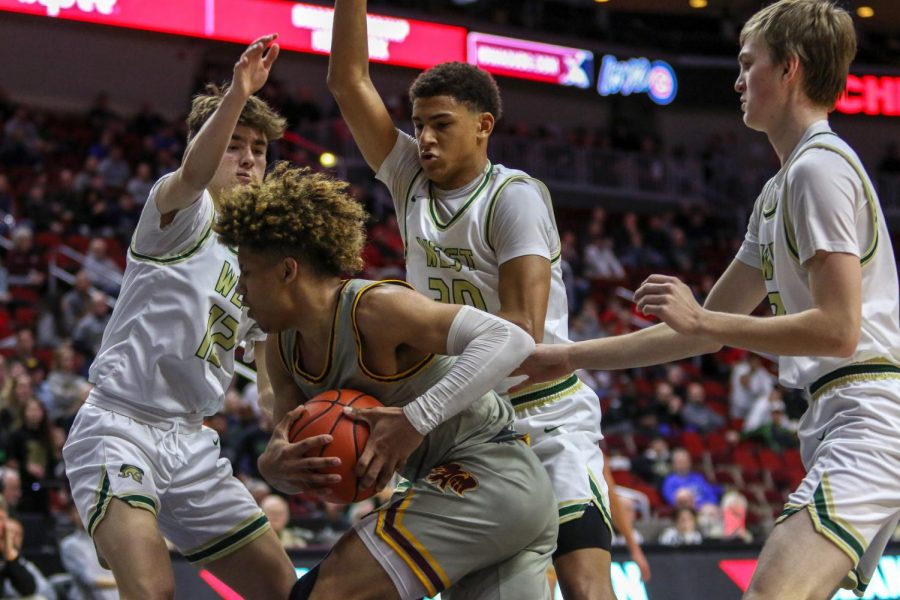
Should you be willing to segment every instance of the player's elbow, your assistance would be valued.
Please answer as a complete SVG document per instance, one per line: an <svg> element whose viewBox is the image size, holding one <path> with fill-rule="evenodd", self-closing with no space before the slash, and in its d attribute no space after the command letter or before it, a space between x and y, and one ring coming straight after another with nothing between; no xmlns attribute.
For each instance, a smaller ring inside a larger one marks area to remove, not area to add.
<svg viewBox="0 0 900 600"><path fill-rule="evenodd" d="M363 78L352 69L329 67L326 79L327 86L332 95L338 102L350 93L356 85L360 84Z"/></svg>
<svg viewBox="0 0 900 600"><path fill-rule="evenodd" d="M858 326L854 328L847 328L843 331L837 332L830 344L836 357L847 358L853 355L856 351L859 343L860 331Z"/></svg>

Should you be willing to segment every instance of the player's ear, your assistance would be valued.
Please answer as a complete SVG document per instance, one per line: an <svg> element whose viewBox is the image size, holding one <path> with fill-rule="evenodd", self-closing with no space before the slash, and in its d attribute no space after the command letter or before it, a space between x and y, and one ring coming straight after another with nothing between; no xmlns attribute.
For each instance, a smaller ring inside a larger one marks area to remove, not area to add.
<svg viewBox="0 0 900 600"><path fill-rule="evenodd" d="M282 259L282 266L281 273L283 282L288 283L296 279L299 274L299 265L297 260L292 257L286 257Z"/></svg>
<svg viewBox="0 0 900 600"><path fill-rule="evenodd" d="M479 114L479 124L478 137L482 138L486 138L490 136L493 130L495 123L495 118L490 112L483 112Z"/></svg>
<svg viewBox="0 0 900 600"><path fill-rule="evenodd" d="M788 54L784 60L782 65L783 69L783 77L786 82L798 77L801 69L801 62L798 55L794 54Z"/></svg>

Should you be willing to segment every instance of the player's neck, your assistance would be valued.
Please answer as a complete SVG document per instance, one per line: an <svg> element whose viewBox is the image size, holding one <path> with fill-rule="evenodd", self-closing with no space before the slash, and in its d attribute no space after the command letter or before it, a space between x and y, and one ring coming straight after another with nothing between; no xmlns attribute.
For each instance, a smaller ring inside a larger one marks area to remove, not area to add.
<svg viewBox="0 0 900 600"><path fill-rule="evenodd" d="M439 182L432 180L432 185L439 190L446 191L456 190L466 186L475 180L482 177L488 163L488 157L485 155L479 157L471 163L466 165L447 179Z"/></svg>
<svg viewBox="0 0 900 600"><path fill-rule="evenodd" d="M307 285L302 285L298 287L294 302L293 325L305 337L311 337L315 339L324 334L327 340L334 320L335 312L343 285L343 281L336 277L330 277Z"/></svg>
<svg viewBox="0 0 900 600"><path fill-rule="evenodd" d="M818 121L827 119L827 110L819 107L797 105L785 112L785 117L778 122L768 133L769 140L780 160L782 166L800 142L804 135L811 125Z"/></svg>

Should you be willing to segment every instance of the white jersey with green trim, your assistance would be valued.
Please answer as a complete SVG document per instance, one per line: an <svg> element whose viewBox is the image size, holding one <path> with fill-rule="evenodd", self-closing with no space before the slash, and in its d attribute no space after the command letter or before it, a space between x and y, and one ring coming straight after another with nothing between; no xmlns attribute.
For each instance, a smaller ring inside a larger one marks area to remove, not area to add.
<svg viewBox="0 0 900 600"><path fill-rule="evenodd" d="M234 348L239 341L264 339L262 332L243 314L241 298L237 291L239 272L236 254L221 243L211 228L215 215L212 197L205 191L195 203L177 213L172 223L161 229L155 198L158 181L144 208L129 249L122 290L104 333L100 350L90 369L89 379L95 386L90 399L93 403L136 416L163 417L181 416L196 419L219 412L234 371Z"/></svg>
<svg viewBox="0 0 900 600"><path fill-rule="evenodd" d="M861 330L856 352L848 358L784 356L779 358L779 379L787 387L802 388L840 367L868 361L900 364L900 300L898 296L898 276L889 232L874 188L857 155L848 144L831 131L827 121L819 121L808 129L781 169L764 187L756 202L738 259L761 270L765 280L770 305L774 315L793 314L815 308L805 263L819 251L848 253L859 256L862 264L862 307Z"/></svg>
<svg viewBox="0 0 900 600"><path fill-rule="evenodd" d="M441 302L470 305L493 314L500 312L499 269L501 264L519 256L534 255L543 256L551 261L551 280L543 343L568 342L568 307L560 262L560 242L549 193L544 184L520 171L489 163L477 179L459 190L443 191L435 189L419 166L417 145L413 138L399 131L397 144L376 175L391 191L404 244L408 281L420 292ZM510 242L500 249L497 238L504 235L503 226L512 231L517 227L527 228L528 235L509 233ZM497 213L513 211L518 222L497 225Z"/></svg>

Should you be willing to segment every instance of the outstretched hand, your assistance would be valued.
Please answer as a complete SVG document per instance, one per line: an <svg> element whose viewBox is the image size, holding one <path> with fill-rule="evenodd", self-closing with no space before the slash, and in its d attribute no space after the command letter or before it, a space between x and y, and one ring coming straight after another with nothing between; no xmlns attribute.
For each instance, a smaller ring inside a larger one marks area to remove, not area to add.
<svg viewBox="0 0 900 600"><path fill-rule="evenodd" d="M639 311L645 314L656 316L677 332L686 335L695 335L700 333L700 329L703 323L703 314L704 310L699 304L690 288L678 278L664 275L651 275L643 282L634 295L634 300Z"/></svg>
<svg viewBox="0 0 900 600"><path fill-rule="evenodd" d="M329 486L340 482L340 475L320 473L321 469L340 465L340 459L335 457L310 457L304 456L311 450L325 446L334 439L328 434L311 437L295 443L290 442L289 433L294 422L303 415L306 407L300 406L286 414L273 430L271 438L264 453L259 457L258 464L260 472L268 483L284 493L291 494L307 491L316 493L325 499L329 499Z"/></svg>
<svg viewBox="0 0 900 600"><path fill-rule="evenodd" d="M403 467L410 454L420 445L424 438L411 424L400 407L383 407L364 409L346 408L343 413L352 419L367 422L370 432L364 451L357 461L356 474L359 479L358 485L359 489L366 489L375 485L376 491L381 491L388 483L395 472Z"/></svg>
<svg viewBox="0 0 900 600"><path fill-rule="evenodd" d="M560 378L570 374L574 371L571 365L569 344L538 344L535 349L511 375L513 377L525 375L526 379L509 390L511 392L516 392L531 385Z"/></svg>
<svg viewBox="0 0 900 600"><path fill-rule="evenodd" d="M278 56L280 48L274 41L279 34L269 34L254 41L244 52L234 66L232 87L248 98L264 86L267 80L272 66Z"/></svg>

